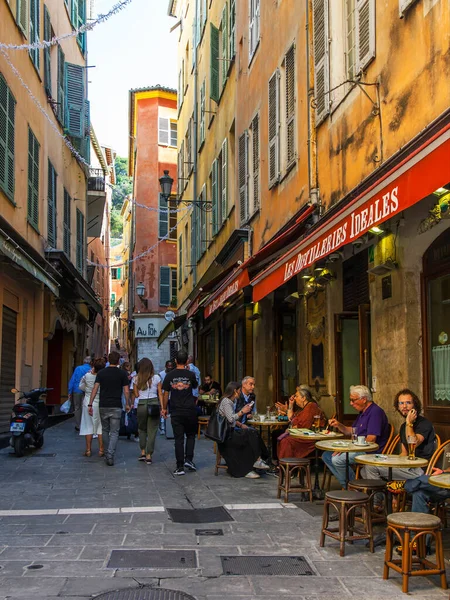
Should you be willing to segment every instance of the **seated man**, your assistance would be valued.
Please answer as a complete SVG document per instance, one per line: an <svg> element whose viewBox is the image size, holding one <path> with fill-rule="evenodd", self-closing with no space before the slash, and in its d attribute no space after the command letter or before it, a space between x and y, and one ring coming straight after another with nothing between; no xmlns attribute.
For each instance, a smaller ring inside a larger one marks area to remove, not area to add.
<svg viewBox="0 0 450 600"><path fill-rule="evenodd" d="M360 385L356 386L350 386L350 402L354 409L358 411L359 415L351 427L347 427L335 419L328 420L330 425L337 428L342 433L348 435L352 435L352 427L357 428L357 436L366 436L366 441L379 444L379 451L382 451L388 439L390 428L387 417L383 409L373 402L372 396L370 391L366 386ZM346 458L345 453L334 452L334 453L328 451L323 453L322 458L332 473L338 480L342 487L345 487L346 481ZM355 457L362 453L358 452L353 452L349 454L349 465L355 464ZM355 479L355 474L352 468L349 467L348 480Z"/></svg>
<svg viewBox="0 0 450 600"><path fill-rule="evenodd" d="M407 480L405 483L405 490L412 494L412 512L430 513L430 508L429 503L437 502L445 500L450 497L450 489L440 488L429 483L429 476L425 475L422 475L414 479ZM444 470L433 468L433 475L450 472L449 468Z"/></svg>
<svg viewBox="0 0 450 600"><path fill-rule="evenodd" d="M206 374L203 382L199 389L199 393L200 395L204 394L208 394L213 396L217 393L222 398L222 391L221 387L219 383L213 380L211 374Z"/></svg>
<svg viewBox="0 0 450 600"><path fill-rule="evenodd" d="M401 426L399 432L402 445L401 449L400 456L408 456L408 436L415 436L417 441L416 446L416 456L419 458L430 459L435 449L435 440L436 438L434 428L431 422L420 414L422 409L421 402L415 393L408 389L403 389L396 394L394 401L394 408L405 418L405 422ZM393 468L392 475L393 480L404 480L417 478L423 474L423 469L410 467L411 468ZM370 466L368 465L363 468L364 477L370 479L388 479L388 467Z"/></svg>
<svg viewBox="0 0 450 600"><path fill-rule="evenodd" d="M245 425L246 421L256 412L256 399L254 391L255 387L255 378L251 376L246 376L242 379L241 386L241 391L234 405L235 413L242 412L243 407L252 403L251 410L248 414L245 413L238 419L240 423ZM258 434L260 442L260 455L263 460L264 461L268 460L270 456L267 448L260 434Z"/></svg>

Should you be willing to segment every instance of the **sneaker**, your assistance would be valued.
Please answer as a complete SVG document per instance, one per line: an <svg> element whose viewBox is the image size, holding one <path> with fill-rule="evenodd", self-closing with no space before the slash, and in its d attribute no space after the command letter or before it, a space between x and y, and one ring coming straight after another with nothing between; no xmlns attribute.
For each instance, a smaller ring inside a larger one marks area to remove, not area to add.
<svg viewBox="0 0 450 600"><path fill-rule="evenodd" d="M147 459L146 457L145 462L147 465L151 465L152 463L152 459L150 458Z"/></svg>
<svg viewBox="0 0 450 600"><path fill-rule="evenodd" d="M258 459L253 465L253 468L257 469L266 470L270 470L270 466L265 463L262 459Z"/></svg>
<svg viewBox="0 0 450 600"><path fill-rule="evenodd" d="M138 461L145 461L146 459L145 455L141 455L138 457Z"/></svg>
<svg viewBox="0 0 450 600"><path fill-rule="evenodd" d="M247 478L253 479L260 478L260 475L253 471L251 471L244 476Z"/></svg>
<svg viewBox="0 0 450 600"><path fill-rule="evenodd" d="M184 466L188 468L190 472L191 471L195 471L197 470L196 466L193 462L193 461L186 460L184 464Z"/></svg>
<svg viewBox="0 0 450 600"><path fill-rule="evenodd" d="M183 468L176 468L173 473L174 476L178 476L185 475L185 472Z"/></svg>
<svg viewBox="0 0 450 600"><path fill-rule="evenodd" d="M109 466L114 466L114 459L110 457L109 457L107 458L106 459L106 464Z"/></svg>

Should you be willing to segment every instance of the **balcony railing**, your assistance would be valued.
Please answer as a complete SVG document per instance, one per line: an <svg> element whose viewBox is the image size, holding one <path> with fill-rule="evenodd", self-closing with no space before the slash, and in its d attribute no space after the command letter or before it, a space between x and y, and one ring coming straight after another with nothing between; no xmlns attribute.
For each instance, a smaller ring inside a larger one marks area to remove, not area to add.
<svg viewBox="0 0 450 600"><path fill-rule="evenodd" d="M106 188L105 181L105 177L104 173L102 169L90 169L88 183L88 191L105 192Z"/></svg>

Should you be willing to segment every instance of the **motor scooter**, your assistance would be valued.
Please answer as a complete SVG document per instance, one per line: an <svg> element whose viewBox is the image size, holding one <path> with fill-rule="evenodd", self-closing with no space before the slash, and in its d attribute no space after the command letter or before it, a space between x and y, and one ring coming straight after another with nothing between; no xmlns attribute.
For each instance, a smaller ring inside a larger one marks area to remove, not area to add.
<svg viewBox="0 0 450 600"><path fill-rule="evenodd" d="M48 423L48 413L45 401L46 393L54 388L37 388L27 392L21 392L13 387L10 392L22 394L17 403L13 406L11 415L10 426L11 437L10 444L14 449L16 456L21 457L23 456L27 447L32 445L36 448L42 448L44 441L44 432Z"/></svg>

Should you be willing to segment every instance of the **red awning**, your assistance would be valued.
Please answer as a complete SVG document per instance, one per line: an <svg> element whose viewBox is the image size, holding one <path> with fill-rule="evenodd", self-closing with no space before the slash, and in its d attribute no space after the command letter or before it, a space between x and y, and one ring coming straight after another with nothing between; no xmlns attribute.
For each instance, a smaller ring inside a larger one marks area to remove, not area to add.
<svg viewBox="0 0 450 600"><path fill-rule="evenodd" d="M344 206L334 218L326 222L252 280L253 292L253 301L259 301L303 270L332 252L356 239L373 227L379 225L428 196L439 187L446 185L450 180L450 124L444 130L429 140L372 186L348 205Z"/></svg>
<svg viewBox="0 0 450 600"><path fill-rule="evenodd" d="M227 278L217 291L213 294L206 304L204 311L204 317L207 318L216 310L224 304L228 298L235 294L246 286L250 284L250 280L247 268L242 265L228 278Z"/></svg>

